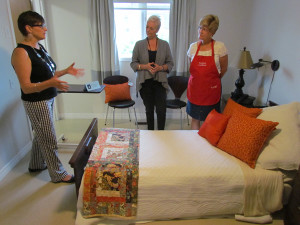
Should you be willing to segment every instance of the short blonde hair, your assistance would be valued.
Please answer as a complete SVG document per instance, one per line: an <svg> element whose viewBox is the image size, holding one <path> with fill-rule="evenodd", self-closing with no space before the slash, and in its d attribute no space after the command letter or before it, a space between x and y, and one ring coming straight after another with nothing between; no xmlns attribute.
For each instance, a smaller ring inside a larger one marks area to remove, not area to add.
<svg viewBox="0 0 300 225"><path fill-rule="evenodd" d="M207 27L212 34L215 34L218 29L219 25L219 20L218 16L210 14L208 15L207 15L200 19L199 24L200 26L204 26Z"/></svg>
<svg viewBox="0 0 300 225"><path fill-rule="evenodd" d="M161 20L159 16L153 15L148 18L147 23L149 21L153 22L157 24L157 32L160 28L161 24Z"/></svg>

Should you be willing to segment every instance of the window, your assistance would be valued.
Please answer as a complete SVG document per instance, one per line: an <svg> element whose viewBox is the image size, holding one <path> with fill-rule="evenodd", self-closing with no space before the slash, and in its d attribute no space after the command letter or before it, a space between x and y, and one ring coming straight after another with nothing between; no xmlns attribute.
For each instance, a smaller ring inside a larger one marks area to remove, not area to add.
<svg viewBox="0 0 300 225"><path fill-rule="evenodd" d="M148 0L147 2L141 0L134 3L131 3L123 1L114 0L114 16L116 28L116 38L119 56L120 60L126 60L131 59L132 55L132 51L136 42L139 40L146 38L146 23L148 18L152 15L156 15L160 17L161 21L161 26L159 32L157 33L158 37L164 40L169 41L169 24L170 4L170 0L152 2Z"/></svg>

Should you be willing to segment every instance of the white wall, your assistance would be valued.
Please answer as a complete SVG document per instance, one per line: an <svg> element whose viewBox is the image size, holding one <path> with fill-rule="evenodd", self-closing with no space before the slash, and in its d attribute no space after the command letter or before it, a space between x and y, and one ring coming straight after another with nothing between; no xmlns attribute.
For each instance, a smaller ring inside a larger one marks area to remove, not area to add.
<svg viewBox="0 0 300 225"><path fill-rule="evenodd" d="M31 132L22 102L20 99L20 89L18 81L10 62L11 54L15 46L15 38L13 28L8 1L6 0L0 0L0 60L0 115L0 181L30 149L31 145Z"/></svg>
<svg viewBox="0 0 300 225"><path fill-rule="evenodd" d="M275 59L280 60L280 68L275 74L273 83L270 95L270 99L280 104L296 101L300 101L300 91L299 86L300 82L299 69L300 59L299 55L300 49L299 43L300 35L300 28L299 24L300 18L299 10L300 6L300 1L296 0L280 1L282 0L255 0L253 10L254 14L251 18L251 26L247 29L248 37L247 42L253 58L257 60L260 58L271 61ZM273 72L269 65L257 71L250 71L255 73L248 76L247 84L249 92L259 98L262 102L266 101Z"/></svg>
<svg viewBox="0 0 300 225"><path fill-rule="evenodd" d="M54 59L57 64L58 70L63 69L68 66L73 62L76 62L75 67L84 68L86 73L84 77L77 79L71 76L65 76L61 79L73 84L83 84L91 81L90 64L90 49L88 31L89 26L88 21L88 14L87 3L79 0L68 0L66 1L53 0L49 1L44 1L46 22L48 30L47 37L49 44L51 48L49 50L53 59ZM64 117L71 118L86 118L99 117L103 111L101 105L104 100L104 95L90 94L60 94L56 99L57 107L59 110L59 115L62 119Z"/></svg>

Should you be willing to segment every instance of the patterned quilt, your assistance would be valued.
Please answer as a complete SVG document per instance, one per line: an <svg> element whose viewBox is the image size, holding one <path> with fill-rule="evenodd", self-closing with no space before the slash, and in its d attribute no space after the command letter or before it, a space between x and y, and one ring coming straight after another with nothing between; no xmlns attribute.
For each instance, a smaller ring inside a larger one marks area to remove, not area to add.
<svg viewBox="0 0 300 225"><path fill-rule="evenodd" d="M94 146L85 170L83 194L83 217L108 216L113 216L122 217L130 219L136 216L137 208L138 180L139 148L139 131L131 129L107 128L101 130Z"/></svg>

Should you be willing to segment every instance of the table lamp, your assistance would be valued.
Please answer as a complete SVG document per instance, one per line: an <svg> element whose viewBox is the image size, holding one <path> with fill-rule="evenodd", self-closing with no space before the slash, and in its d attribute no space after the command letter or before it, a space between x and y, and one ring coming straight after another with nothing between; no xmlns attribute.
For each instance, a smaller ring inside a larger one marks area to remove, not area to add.
<svg viewBox="0 0 300 225"><path fill-rule="evenodd" d="M233 100L237 100L243 96L244 96L244 94L242 90L242 88L245 84L243 76L245 71L243 70L246 69L252 69L251 67L253 64L252 58L250 52L251 51L246 51L246 47L244 47L243 51L241 51L238 64L237 67L237 68L241 69L239 71L239 76L235 83L236 88L234 92L231 93L231 97Z"/></svg>

